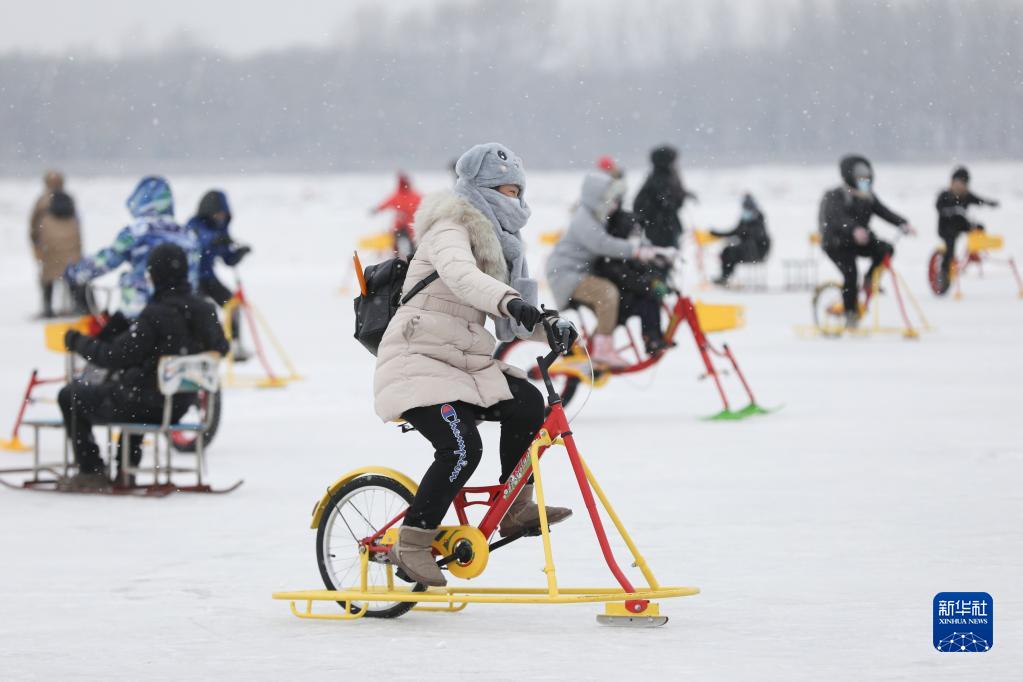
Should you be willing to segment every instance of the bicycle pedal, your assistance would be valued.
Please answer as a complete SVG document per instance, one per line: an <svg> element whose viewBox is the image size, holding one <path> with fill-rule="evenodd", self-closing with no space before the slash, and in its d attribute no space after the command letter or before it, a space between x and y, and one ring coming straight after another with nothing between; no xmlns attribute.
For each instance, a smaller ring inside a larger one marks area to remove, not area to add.
<svg viewBox="0 0 1023 682"><path fill-rule="evenodd" d="M395 576L403 581L410 583L415 583L416 581L411 578L405 573L403 569L396 567Z"/></svg>

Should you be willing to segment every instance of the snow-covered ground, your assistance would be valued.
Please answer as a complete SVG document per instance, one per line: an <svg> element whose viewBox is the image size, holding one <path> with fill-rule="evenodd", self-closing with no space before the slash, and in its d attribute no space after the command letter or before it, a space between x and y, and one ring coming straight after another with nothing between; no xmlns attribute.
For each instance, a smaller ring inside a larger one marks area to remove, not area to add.
<svg viewBox="0 0 1023 682"><path fill-rule="evenodd" d="M468 676L496 679L1017 679L1023 666L1023 593L1019 579L1023 553L1023 428L1021 424L1023 305L1007 272L993 269L964 281L964 300L936 299L925 290L925 260L936 241L933 201L949 167L879 165L877 187L889 206L908 215L922 236L900 241L896 261L936 329L916 342L887 337L830 340L799 336L793 328L810 322L809 293L706 292L702 299L745 304L748 325L727 335L763 403L784 410L736 424L700 421L718 407L688 339L651 373L617 381L594 393L574 424L577 441L663 583L698 585L701 595L662 603L672 622L657 631L602 628L593 623L598 606L473 606L458 615L411 613L395 621L300 622L270 592L320 586L308 514L329 482L349 469L376 462L420 476L431 456L423 439L378 422L371 408L372 359L351 339L351 297L338 291L355 238L387 224L366 210L393 187L387 176L171 177L183 219L210 185L228 190L235 210L234 233L255 248L242 270L249 295L268 317L306 379L280 391L232 390L226 395L224 421L210 454L211 478L222 485L244 477L246 485L229 496L172 496L163 500L53 495L0 489L0 671L2 679L336 678L340 675L422 679ZM685 213L689 224L722 226L735 221L741 191L751 189L763 203L775 241L770 278L780 284L780 258L805 256L820 193L838 179L832 167L755 167L687 173L701 200ZM61 358L44 350L24 223L38 183L0 179L0 427L6 430L31 367L59 374ZM931 647L931 602L936 592L989 591L995 600L995 647L983 655L945 656ZM974 164L975 190L1002 199L1002 209L978 215L1023 257L1023 164ZM90 250L105 244L125 221L123 205L132 177L71 178ZM583 514L555 532L555 552L562 584L611 584ZM533 234L564 225L579 182L579 173L533 173L526 195L534 207ZM480 584L543 584L541 544L527 539L496 554ZM545 471L550 500L582 508L564 461L552 456ZM477 482L497 476L494 427ZM442 187L446 175L418 177L426 190ZM0 467L25 462L28 455L0 453ZM44 446L55 454L60 442L51 433Z"/></svg>

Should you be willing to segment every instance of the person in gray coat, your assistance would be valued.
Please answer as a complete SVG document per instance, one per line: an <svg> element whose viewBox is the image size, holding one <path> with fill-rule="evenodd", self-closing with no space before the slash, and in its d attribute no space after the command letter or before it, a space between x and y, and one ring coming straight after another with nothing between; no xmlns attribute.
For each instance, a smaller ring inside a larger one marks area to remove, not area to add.
<svg viewBox="0 0 1023 682"><path fill-rule="evenodd" d="M629 240L612 237L606 231L606 217L621 204L625 189L624 183L605 173L591 172L584 177L580 202L573 215L567 232L555 248L546 265L548 282L558 307L565 308L572 302L583 304L593 309L597 317L597 324L590 350L592 362L610 367L623 367L629 363L615 351L612 335L618 322L620 295L618 288L610 280L593 275L597 260L602 257L648 261L660 257L673 259L678 251L669 247L656 247Z"/></svg>

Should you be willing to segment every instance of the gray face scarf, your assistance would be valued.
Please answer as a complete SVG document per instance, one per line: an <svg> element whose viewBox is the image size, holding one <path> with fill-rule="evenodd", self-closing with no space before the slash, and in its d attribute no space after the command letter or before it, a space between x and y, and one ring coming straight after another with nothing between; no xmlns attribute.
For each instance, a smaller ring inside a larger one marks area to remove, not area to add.
<svg viewBox="0 0 1023 682"><path fill-rule="evenodd" d="M505 147L497 143L487 143L470 148L456 163L457 180L454 192L464 198L488 218L500 243L509 270L509 283L527 303L538 307L538 283L530 277L520 230L525 226L531 212L523 197L525 181L521 160ZM495 324L498 340L507 341L515 337L526 338L532 333L508 318L499 318ZM517 185L520 189L520 198L509 197L493 189L501 185Z"/></svg>

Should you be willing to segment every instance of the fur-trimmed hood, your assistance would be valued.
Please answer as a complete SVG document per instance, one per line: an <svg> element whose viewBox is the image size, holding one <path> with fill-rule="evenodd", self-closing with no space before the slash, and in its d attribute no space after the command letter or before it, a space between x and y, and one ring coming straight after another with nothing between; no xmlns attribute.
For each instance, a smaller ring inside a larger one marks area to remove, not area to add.
<svg viewBox="0 0 1023 682"><path fill-rule="evenodd" d="M480 270L503 283L509 282L508 267L499 240L489 219L463 198L449 191L444 191L425 196L415 214L414 225L419 240L424 239L434 225L445 220L454 222L465 227L468 233L471 250Z"/></svg>

